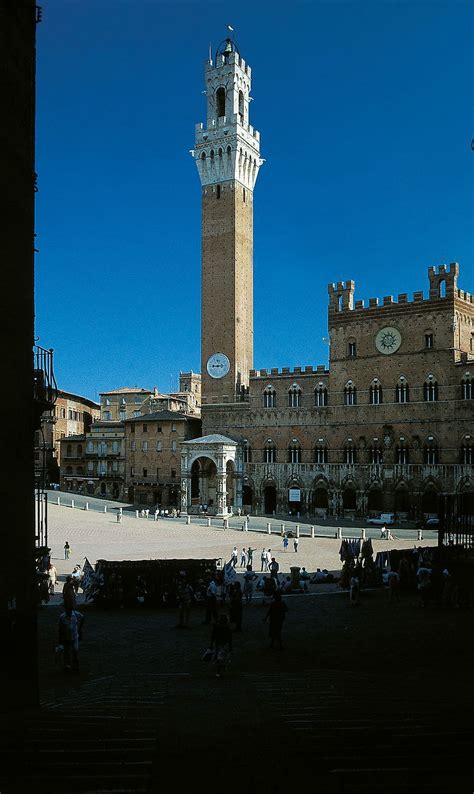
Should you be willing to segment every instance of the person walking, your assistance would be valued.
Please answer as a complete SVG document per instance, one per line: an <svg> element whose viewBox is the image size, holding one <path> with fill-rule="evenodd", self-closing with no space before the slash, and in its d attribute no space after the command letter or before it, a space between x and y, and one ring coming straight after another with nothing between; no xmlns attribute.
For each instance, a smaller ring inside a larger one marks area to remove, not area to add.
<svg viewBox="0 0 474 794"><path fill-rule="evenodd" d="M219 621L214 625L211 636L211 647L213 650L213 657L216 667L216 677L219 678L224 674L227 666L231 659L232 645L232 632L228 623L227 615L223 614L219 616Z"/></svg>
<svg viewBox="0 0 474 794"><path fill-rule="evenodd" d="M247 555L245 547L244 549L243 547L241 552L240 559L240 567L242 567L246 568L247 562Z"/></svg>
<svg viewBox="0 0 474 794"><path fill-rule="evenodd" d="M261 562L261 572L265 572L268 571L267 554L266 550L267 549L263 548L260 556Z"/></svg>
<svg viewBox="0 0 474 794"><path fill-rule="evenodd" d="M282 636L281 638L283 623L288 609L286 604L282 600L280 593L274 593L271 603L264 619L264 621L269 621L269 629L270 647L273 648L275 643L278 643L278 647L282 650Z"/></svg>
<svg viewBox="0 0 474 794"><path fill-rule="evenodd" d="M387 533L386 526L384 525L382 525L380 535L380 539L386 539L387 537Z"/></svg>
<svg viewBox="0 0 474 794"><path fill-rule="evenodd" d="M254 583L258 576L252 571L252 567L250 563L247 566L246 574L245 572L244 577L244 587L243 591L245 599L247 605L251 603L253 595Z"/></svg>
<svg viewBox="0 0 474 794"><path fill-rule="evenodd" d="M175 628L188 629L189 627L190 613L194 597L194 593L193 589L187 580L186 571L180 572L180 577L177 588L177 599L179 611L179 622Z"/></svg>
<svg viewBox="0 0 474 794"><path fill-rule="evenodd" d="M58 623L58 632L59 646L63 648L64 670L78 672L79 668L79 642L82 638L82 628L84 620L84 615L74 609L67 608L60 616Z"/></svg>
<svg viewBox="0 0 474 794"><path fill-rule="evenodd" d="M65 611L72 611L76 609L76 592L72 576L68 574L62 591L62 595L64 603Z"/></svg>
<svg viewBox="0 0 474 794"><path fill-rule="evenodd" d="M234 546L231 553L231 561L234 568L237 566L238 558L238 551L236 546Z"/></svg>
<svg viewBox="0 0 474 794"><path fill-rule="evenodd" d="M278 586L278 581L279 563L277 562L276 561L274 557L271 558L270 570L271 578L275 580L276 585Z"/></svg>
<svg viewBox="0 0 474 794"><path fill-rule="evenodd" d="M249 546L247 550L248 562L248 564L252 570L253 564L253 554L256 550L257 549L253 549Z"/></svg>
<svg viewBox="0 0 474 794"><path fill-rule="evenodd" d="M285 534L283 538L283 550L286 552L288 548L289 542L288 536Z"/></svg>
<svg viewBox="0 0 474 794"><path fill-rule="evenodd" d="M212 619L215 623L217 620L217 587L216 583L212 577L209 582L206 590L205 609L205 624L210 624Z"/></svg>
<svg viewBox="0 0 474 794"><path fill-rule="evenodd" d="M267 568L265 569L269 571L272 560L272 554L271 549L268 549L266 553Z"/></svg>
<svg viewBox="0 0 474 794"><path fill-rule="evenodd" d="M64 559L67 560L70 558L70 546L68 542L69 541L66 541L64 547Z"/></svg>
<svg viewBox="0 0 474 794"><path fill-rule="evenodd" d="M240 582L236 581L231 587L230 592L230 623L234 624L236 633L241 631L243 611L242 602L242 591Z"/></svg>
<svg viewBox="0 0 474 794"><path fill-rule="evenodd" d="M54 594L57 577L57 570L55 566L50 562L48 568L48 590L50 595Z"/></svg>
<svg viewBox="0 0 474 794"><path fill-rule="evenodd" d="M298 550L299 541L299 538L297 537L295 537L293 541L294 551L296 554Z"/></svg>

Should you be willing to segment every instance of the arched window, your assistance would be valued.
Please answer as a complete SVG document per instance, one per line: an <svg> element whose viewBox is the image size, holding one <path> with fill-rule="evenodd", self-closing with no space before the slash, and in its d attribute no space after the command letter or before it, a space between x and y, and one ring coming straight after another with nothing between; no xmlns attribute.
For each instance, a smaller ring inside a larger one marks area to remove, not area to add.
<svg viewBox="0 0 474 794"><path fill-rule="evenodd" d="M375 378L372 383L370 387L369 394L369 400L370 404L374 405L378 405L382 403L382 388L381 384L379 380Z"/></svg>
<svg viewBox="0 0 474 794"><path fill-rule="evenodd" d="M441 298L445 298L446 296L446 281L447 280L443 279L439 281L439 297Z"/></svg>
<svg viewBox="0 0 474 794"><path fill-rule="evenodd" d="M432 375L429 375L424 385L424 400L428 402L438 401L438 385L436 381Z"/></svg>
<svg viewBox="0 0 474 794"><path fill-rule="evenodd" d="M302 451L298 440L293 438L288 447L288 463L301 463L302 457Z"/></svg>
<svg viewBox="0 0 474 794"><path fill-rule="evenodd" d="M67 444L66 452L66 456L69 457L73 456L72 455L72 446L71 444Z"/></svg>
<svg viewBox="0 0 474 794"><path fill-rule="evenodd" d="M344 448L343 453L343 457L345 465L354 465L357 461L357 457L356 450L351 439L348 439Z"/></svg>
<svg viewBox="0 0 474 794"><path fill-rule="evenodd" d="M374 438L372 444L369 449L369 456L371 464L383 464L383 450L379 443L378 439Z"/></svg>
<svg viewBox="0 0 474 794"><path fill-rule="evenodd" d="M219 147L218 152L219 159L220 158L222 158L223 152L222 147Z"/></svg>
<svg viewBox="0 0 474 794"><path fill-rule="evenodd" d="M250 446L247 441L244 442L243 451L243 458L245 463L251 463L252 461L252 451Z"/></svg>
<svg viewBox="0 0 474 794"><path fill-rule="evenodd" d="M224 87L219 87L216 92L216 111L219 118L225 116L226 92Z"/></svg>
<svg viewBox="0 0 474 794"><path fill-rule="evenodd" d="M226 151L229 158L231 155L231 147L232 146L228 145Z"/></svg>
<svg viewBox="0 0 474 794"><path fill-rule="evenodd" d="M215 154L213 149L211 149L210 152L210 159L213 160L214 160L214 154Z"/></svg>
<svg viewBox="0 0 474 794"><path fill-rule="evenodd" d="M276 448L272 440L268 438L264 448L264 453L263 458L265 463L276 463Z"/></svg>
<svg viewBox="0 0 474 794"><path fill-rule="evenodd" d="M348 381L344 389L344 405L356 405L356 389L352 381Z"/></svg>
<svg viewBox="0 0 474 794"><path fill-rule="evenodd" d="M409 391L408 384L404 376L401 376L396 386L395 393L395 399L397 403L409 403Z"/></svg>
<svg viewBox="0 0 474 794"><path fill-rule="evenodd" d="M432 331L426 331L424 337L424 343L425 349L429 349L433 348L434 344L434 335Z"/></svg>
<svg viewBox="0 0 474 794"><path fill-rule="evenodd" d="M78 457L82 457L83 452L83 448L82 444L79 444L77 447L77 453Z"/></svg>
<svg viewBox="0 0 474 794"><path fill-rule="evenodd" d="M424 447L424 463L430 465L435 465L439 463L439 448L435 438L433 436L429 436L426 441Z"/></svg>
<svg viewBox="0 0 474 794"><path fill-rule="evenodd" d="M347 350L348 352L348 356L351 358L355 358L357 354L356 342L354 339L350 339L349 341L348 339L348 346Z"/></svg>
<svg viewBox="0 0 474 794"><path fill-rule="evenodd" d="M201 155L201 160L204 161L206 160L206 153L203 151Z"/></svg>
<svg viewBox="0 0 474 794"><path fill-rule="evenodd" d="M408 447L405 441L404 437L400 437L400 438L395 451L395 459L397 464L401 465L405 465L409 463L409 454Z"/></svg>
<svg viewBox="0 0 474 794"><path fill-rule="evenodd" d="M327 446L323 439L320 439L317 443L315 447L314 454L314 459L315 463L320 464L324 464L328 463L328 451Z"/></svg>
<svg viewBox="0 0 474 794"><path fill-rule="evenodd" d="M321 382L315 389L314 393L315 397L315 406L319 407L323 407L328 405L328 394L327 389Z"/></svg>
<svg viewBox="0 0 474 794"><path fill-rule="evenodd" d="M242 91L239 91L238 104L238 110L240 123L242 124L244 120L244 96Z"/></svg>
<svg viewBox="0 0 474 794"><path fill-rule="evenodd" d="M263 393L263 408L276 408L276 392L272 386L267 386Z"/></svg>
<svg viewBox="0 0 474 794"><path fill-rule="evenodd" d="M461 383L461 392L463 400L469 400L473 398L473 388L472 379L469 372L466 372Z"/></svg>
<svg viewBox="0 0 474 794"><path fill-rule="evenodd" d="M463 443L461 447L461 453L460 460L461 464L468 465L474 464L474 448L471 437L470 435L466 435L463 440Z"/></svg>
<svg viewBox="0 0 474 794"><path fill-rule="evenodd" d="M73 471L72 467L71 466L67 466L69 467L66 467L66 474L68 475L72 475Z"/></svg>
<svg viewBox="0 0 474 794"><path fill-rule="evenodd" d="M297 384L293 384L293 386L289 389L288 396L288 403L289 407L294 408L301 408L301 390Z"/></svg>

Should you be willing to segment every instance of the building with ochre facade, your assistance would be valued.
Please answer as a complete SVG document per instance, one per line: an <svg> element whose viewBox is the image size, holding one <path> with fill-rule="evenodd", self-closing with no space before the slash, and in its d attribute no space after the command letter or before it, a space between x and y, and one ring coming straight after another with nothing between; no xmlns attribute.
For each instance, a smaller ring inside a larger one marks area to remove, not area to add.
<svg viewBox="0 0 474 794"><path fill-rule="evenodd" d="M229 38L205 64L205 93L207 97L207 123L197 125L193 155L200 176L202 200L202 437L181 444L181 509L192 511L205 501L218 516L239 508L259 513L364 516L373 511L393 511L410 518L442 511L454 516L472 513L473 474L474 298L458 286L459 265L428 267L429 292L362 300L355 300L355 283L350 280L328 285L329 366L253 369L253 194L261 161L259 133L249 123L251 70Z"/></svg>

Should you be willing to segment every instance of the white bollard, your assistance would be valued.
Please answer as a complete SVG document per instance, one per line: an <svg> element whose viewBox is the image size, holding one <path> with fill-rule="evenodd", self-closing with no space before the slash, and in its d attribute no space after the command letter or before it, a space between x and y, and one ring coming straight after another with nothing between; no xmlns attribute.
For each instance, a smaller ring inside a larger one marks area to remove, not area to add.
<svg viewBox="0 0 474 794"><path fill-rule="evenodd" d="M223 521L223 529L226 530L229 528L228 518L224 518Z"/></svg>
<svg viewBox="0 0 474 794"><path fill-rule="evenodd" d="M315 529L313 525L312 525L310 529L311 529L311 538L313 538L314 540L315 534Z"/></svg>
<svg viewBox="0 0 474 794"><path fill-rule="evenodd" d="M271 523L267 523L267 533L270 534L271 534Z"/></svg>
<svg viewBox="0 0 474 794"><path fill-rule="evenodd" d="M104 505L104 513L107 513L107 505Z"/></svg>
<svg viewBox="0 0 474 794"><path fill-rule="evenodd" d="M296 539L300 537L300 526L297 524L295 528Z"/></svg>
<svg viewBox="0 0 474 794"><path fill-rule="evenodd" d="M337 530L336 538L341 539L342 539L342 528L340 527L338 527Z"/></svg>
<svg viewBox="0 0 474 794"><path fill-rule="evenodd" d="M71 501L71 508L74 508L75 504L75 502L73 498Z"/></svg>
<svg viewBox="0 0 474 794"><path fill-rule="evenodd" d="M87 501L84 506L84 510L88 511L89 509L89 504Z"/></svg>
<svg viewBox="0 0 474 794"><path fill-rule="evenodd" d="M367 529L363 528L361 530L361 539L365 539L366 537L366 530Z"/></svg>
<svg viewBox="0 0 474 794"><path fill-rule="evenodd" d="M122 515L123 514L123 510L120 506L119 511L119 513Z"/></svg>
<svg viewBox="0 0 474 794"><path fill-rule="evenodd" d="M423 540L423 533L421 529L419 529L417 535L418 542Z"/></svg>
<svg viewBox="0 0 474 794"><path fill-rule="evenodd" d="M211 519L209 516L207 519L207 526L210 527L211 527Z"/></svg>
<svg viewBox="0 0 474 794"><path fill-rule="evenodd" d="M186 525L190 525L191 523L191 516L188 514L186 517Z"/></svg>
<svg viewBox="0 0 474 794"><path fill-rule="evenodd" d="M136 509L135 513L137 520L139 517L139 511L137 510Z"/></svg>
<svg viewBox="0 0 474 794"><path fill-rule="evenodd" d="M59 507L61 503L60 501L60 497L57 497L57 504Z"/></svg>
<svg viewBox="0 0 474 794"><path fill-rule="evenodd" d="M285 525L283 522L281 525L281 536L284 536L285 530Z"/></svg>

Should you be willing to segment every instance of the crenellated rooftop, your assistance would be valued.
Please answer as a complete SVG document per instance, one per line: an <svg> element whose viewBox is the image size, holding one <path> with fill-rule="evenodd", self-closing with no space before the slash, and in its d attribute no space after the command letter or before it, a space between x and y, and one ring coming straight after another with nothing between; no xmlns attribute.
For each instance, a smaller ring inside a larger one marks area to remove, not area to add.
<svg viewBox="0 0 474 794"><path fill-rule="evenodd" d="M316 367L310 366L289 368L289 367L267 369L265 368L259 370L251 369L250 372L250 378L259 378L296 376L318 374L329 374L329 371L325 365L317 365Z"/></svg>
<svg viewBox="0 0 474 794"><path fill-rule="evenodd" d="M452 263L448 266L444 264L428 268L429 286L429 296L425 299L423 291L414 291L412 301L409 300L408 293L399 293L396 301L391 294L380 299L376 297L370 297L366 306L364 300L354 300L355 282L351 280L328 284L329 306L329 313L334 314L347 311L370 311L371 309L408 304L428 303L449 298L455 298L470 304L474 303L474 297L469 293L457 287L457 279L459 272L459 264Z"/></svg>

